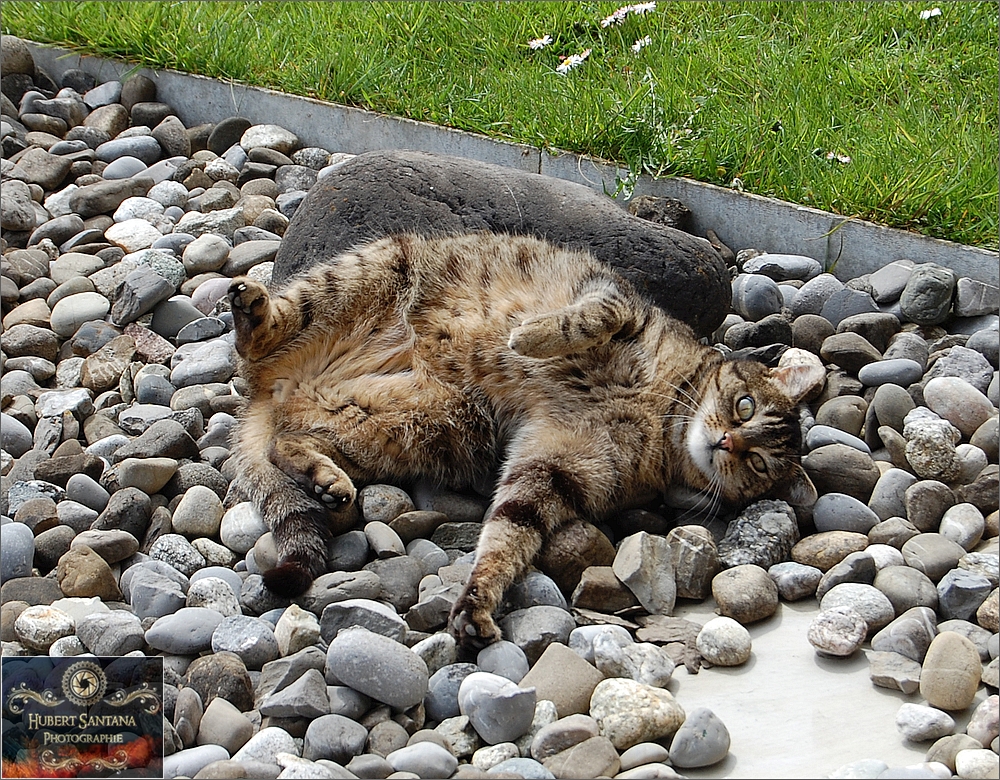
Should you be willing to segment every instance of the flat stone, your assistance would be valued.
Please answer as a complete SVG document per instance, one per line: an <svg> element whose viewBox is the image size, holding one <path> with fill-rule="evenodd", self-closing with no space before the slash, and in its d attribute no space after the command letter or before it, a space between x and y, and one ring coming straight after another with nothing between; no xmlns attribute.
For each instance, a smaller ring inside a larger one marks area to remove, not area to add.
<svg viewBox="0 0 1000 780"><path fill-rule="evenodd" d="M535 688L537 700L551 700L555 705L560 717L588 712L590 703L590 698L596 685L604 678L604 674L562 643L554 642L549 645L531 668L519 681L519 685L525 688Z"/></svg>

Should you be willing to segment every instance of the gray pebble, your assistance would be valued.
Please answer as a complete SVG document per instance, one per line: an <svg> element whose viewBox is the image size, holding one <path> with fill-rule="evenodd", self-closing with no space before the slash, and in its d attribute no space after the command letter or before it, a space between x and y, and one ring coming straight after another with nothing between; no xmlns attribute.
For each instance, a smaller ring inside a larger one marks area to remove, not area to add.
<svg viewBox="0 0 1000 780"><path fill-rule="evenodd" d="M458 699L459 688L466 677L473 673L481 670L476 664L468 663L453 663L440 669L430 676L428 683L428 690L424 700L424 706L428 718L434 721L441 721L460 715Z"/></svg>
<svg viewBox="0 0 1000 780"><path fill-rule="evenodd" d="M467 716L478 734L489 744L513 741L527 732L531 725L534 714L536 697L534 688L523 689L504 677L483 672L475 672L465 677L459 690L459 705L461 713Z"/></svg>
<svg viewBox="0 0 1000 780"><path fill-rule="evenodd" d="M937 584L938 598L938 610L941 617L947 620L952 619L971 620L980 606L994 588L989 579L983 575L961 569L953 569L945 574Z"/></svg>
<svg viewBox="0 0 1000 780"><path fill-rule="evenodd" d="M817 424L810 428L806 436L806 446L809 450L831 444L844 444L867 454L872 454L869 446L860 438L831 426Z"/></svg>
<svg viewBox="0 0 1000 780"><path fill-rule="evenodd" d="M35 539L32 531L26 524L14 522L0 526L0 583L11 579L30 576L35 552Z"/></svg>
<svg viewBox="0 0 1000 780"><path fill-rule="evenodd" d="M212 637L215 630L224 619L222 615L210 609L185 607L172 614L158 618L146 632L145 639L151 648L164 652L181 655L194 655L212 648Z"/></svg>
<svg viewBox="0 0 1000 780"><path fill-rule="evenodd" d="M433 742L426 741L412 744L389 753L385 758L397 773L411 773L413 777L424 778L450 777L458 766L458 760L445 748Z"/></svg>
<svg viewBox="0 0 1000 780"><path fill-rule="evenodd" d="M709 766L722 760L728 752L730 745L730 736L727 729L720 719L708 708L698 707L687 714L684 722L671 741L669 752L671 764L676 767L691 768Z"/></svg>
<svg viewBox="0 0 1000 780"><path fill-rule="evenodd" d="M505 677L516 683L520 681L529 670L529 665L523 650L510 641L501 640L485 647L477 655L476 663L481 671Z"/></svg>
<svg viewBox="0 0 1000 780"><path fill-rule="evenodd" d="M813 517L817 531L848 531L866 534L879 522L880 518L866 505L854 497L841 493L826 493L819 498L814 506Z"/></svg>
<svg viewBox="0 0 1000 780"><path fill-rule="evenodd" d="M901 311L908 321L923 325L934 325L945 321L949 315L957 279L956 274L950 269L931 263L926 263L915 266L900 296L899 302Z"/></svg>
<svg viewBox="0 0 1000 780"><path fill-rule="evenodd" d="M349 627L359 626L371 633L375 633L400 642L409 630L406 622L397 614L393 608L383 603L369 599L355 598L330 603L323 609L320 621L321 636L326 641L331 641L343 630Z"/></svg>
<svg viewBox="0 0 1000 780"><path fill-rule="evenodd" d="M892 384L905 387L919 380L923 373L922 366L914 360L907 358L895 358L879 360L863 366L858 370L858 378L865 385L869 387L876 387L887 384Z"/></svg>
<svg viewBox="0 0 1000 780"><path fill-rule="evenodd" d="M820 603L820 607L824 610L839 606L846 606L855 610L867 622L869 634L876 632L885 626L894 618L895 614L892 604L883 593L871 585L859 583L843 583L836 586L826 593Z"/></svg>
<svg viewBox="0 0 1000 780"><path fill-rule="evenodd" d="M405 646L389 638L362 628L351 628L342 631L330 640L326 663L327 673L343 683L377 700L395 707L408 708L422 701L427 690L428 677L426 665L422 659Z"/></svg>

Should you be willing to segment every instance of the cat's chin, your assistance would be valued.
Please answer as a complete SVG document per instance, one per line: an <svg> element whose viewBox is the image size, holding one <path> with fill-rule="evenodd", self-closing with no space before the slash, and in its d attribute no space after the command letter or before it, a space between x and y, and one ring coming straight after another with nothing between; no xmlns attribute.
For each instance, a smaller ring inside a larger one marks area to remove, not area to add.
<svg viewBox="0 0 1000 780"><path fill-rule="evenodd" d="M720 437L714 435L703 420L696 416L688 426L684 443L685 449L692 462L710 484L718 475L718 471L713 460L719 451L715 445Z"/></svg>

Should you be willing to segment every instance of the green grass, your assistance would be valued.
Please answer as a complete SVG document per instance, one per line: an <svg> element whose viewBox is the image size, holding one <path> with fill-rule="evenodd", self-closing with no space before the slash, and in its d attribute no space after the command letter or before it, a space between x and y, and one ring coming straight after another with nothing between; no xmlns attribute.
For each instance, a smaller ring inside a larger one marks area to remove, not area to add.
<svg viewBox="0 0 1000 780"><path fill-rule="evenodd" d="M660 2L655 11L603 29L599 21L617 8L614 3L106 2L5 2L1 21L5 32L141 63L229 79L447 125L524 143L585 153L627 164L635 172L685 176L729 187L737 180L749 191L973 245L996 248L998 240L998 38L996 2L940 3L942 15L924 21L918 15L933 2ZM588 61L564 76L556 72L558 57L593 49ZM555 40L541 51L530 51L527 40L548 34ZM647 34L652 42L635 55L630 46ZM849 164L827 159L828 151L851 158Z"/></svg>

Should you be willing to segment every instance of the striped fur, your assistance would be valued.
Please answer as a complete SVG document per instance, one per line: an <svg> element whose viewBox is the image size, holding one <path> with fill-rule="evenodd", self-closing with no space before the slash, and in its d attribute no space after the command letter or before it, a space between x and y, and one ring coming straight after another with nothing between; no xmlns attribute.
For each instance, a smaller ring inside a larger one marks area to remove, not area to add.
<svg viewBox="0 0 1000 780"><path fill-rule="evenodd" d="M635 496L681 484L728 502L743 502L769 492L807 504L816 494L798 463L797 403L809 380L803 368L774 371L752 362L726 362L718 352L697 342L689 328L638 297L626 282L584 252L566 251L532 238L480 234L432 239L403 236L383 239L341 256L295 280L278 296L246 277L234 280L230 290L239 352L252 395L235 441L236 489L260 507L282 556L278 568L264 575L270 589L292 596L325 570L329 538L354 524L355 485L427 477L457 488L501 474L479 543L473 573L452 614L452 630L463 644L477 647L500 637L492 616L506 589L534 560L548 534L572 518L600 519Z"/></svg>

